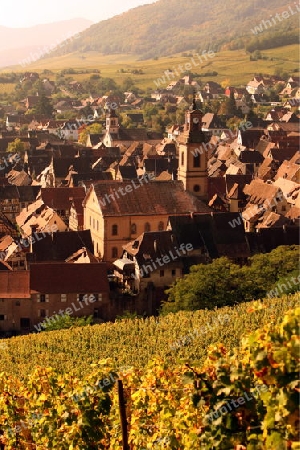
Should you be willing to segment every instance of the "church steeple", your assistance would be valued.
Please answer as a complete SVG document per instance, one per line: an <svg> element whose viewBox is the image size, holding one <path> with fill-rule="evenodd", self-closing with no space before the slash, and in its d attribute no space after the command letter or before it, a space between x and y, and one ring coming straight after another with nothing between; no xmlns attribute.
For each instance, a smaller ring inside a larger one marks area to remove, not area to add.
<svg viewBox="0 0 300 450"><path fill-rule="evenodd" d="M188 110L186 111L185 116L184 135L186 139L186 142L195 142L199 143L204 142L205 138L202 129L202 122L203 114L201 110L197 108L195 93L194 95L192 104Z"/></svg>
<svg viewBox="0 0 300 450"><path fill-rule="evenodd" d="M110 109L107 114L106 117L106 131L112 134L117 134L119 130L119 120L117 114L116 115L115 109Z"/></svg>
<svg viewBox="0 0 300 450"><path fill-rule="evenodd" d="M196 100L196 96L194 93L192 104L186 112L184 130L178 139L179 147L179 160L178 179L182 181L186 190L191 192L199 197L203 199L207 199L207 180L208 176L207 171L207 154L205 144L206 141L205 136L202 130L202 124L203 112L197 107Z"/></svg>
<svg viewBox="0 0 300 450"><path fill-rule="evenodd" d="M112 147L114 144L114 139L118 139L119 135L119 130L120 126L119 123L119 119L115 111L115 109L111 109L107 112L106 117L106 129L104 137L102 141L103 144L107 147Z"/></svg>
<svg viewBox="0 0 300 450"><path fill-rule="evenodd" d="M192 110L196 110L198 109L196 103L196 93L194 90L193 95L193 99Z"/></svg>

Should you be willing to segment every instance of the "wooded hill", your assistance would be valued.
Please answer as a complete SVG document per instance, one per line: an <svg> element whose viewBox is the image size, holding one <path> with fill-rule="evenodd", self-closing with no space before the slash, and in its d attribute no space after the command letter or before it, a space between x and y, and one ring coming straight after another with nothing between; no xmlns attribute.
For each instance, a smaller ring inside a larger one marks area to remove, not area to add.
<svg viewBox="0 0 300 450"><path fill-rule="evenodd" d="M277 47L298 42L299 12L294 4L287 0L246 0L242 2L235 0L228 2L217 0L160 0L155 3L141 6L107 20L99 22L81 33L81 37L68 43L49 56L56 56L76 52L97 51L104 54L132 54L137 55L142 59L146 59L189 51L213 50L246 48L251 51ZM267 23L261 27L261 32L254 28L261 25L263 20ZM276 18L276 13L280 14L280 20ZM284 12L286 18L281 18Z"/></svg>

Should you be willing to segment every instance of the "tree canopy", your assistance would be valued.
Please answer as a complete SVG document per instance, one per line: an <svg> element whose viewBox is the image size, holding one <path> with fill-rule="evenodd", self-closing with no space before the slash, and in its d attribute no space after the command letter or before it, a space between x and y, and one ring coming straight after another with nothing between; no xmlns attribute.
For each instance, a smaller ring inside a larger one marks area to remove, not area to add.
<svg viewBox="0 0 300 450"><path fill-rule="evenodd" d="M294 292L299 291L299 275L300 271L299 264L299 246L281 246L266 254L257 254L250 258L247 265L240 267L225 257L215 259L212 263L207 265L203 264L192 266L189 274L178 280L166 291L169 297L162 307L162 313L173 312L181 310L213 309L217 307L236 304L240 302L263 298L274 291L279 295L288 292ZM281 288L279 283L285 284L288 289Z"/></svg>

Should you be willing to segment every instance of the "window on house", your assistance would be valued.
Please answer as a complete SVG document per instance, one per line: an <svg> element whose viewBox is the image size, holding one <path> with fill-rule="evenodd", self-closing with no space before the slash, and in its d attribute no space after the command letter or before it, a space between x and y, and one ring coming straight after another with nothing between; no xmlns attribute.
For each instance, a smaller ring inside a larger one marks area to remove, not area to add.
<svg viewBox="0 0 300 450"><path fill-rule="evenodd" d="M137 232L137 227L135 223L132 223L131 226L131 234L136 234Z"/></svg>
<svg viewBox="0 0 300 450"><path fill-rule="evenodd" d="M99 309L98 308L94 308L93 318L94 317L95 318L99 318Z"/></svg>
<svg viewBox="0 0 300 450"><path fill-rule="evenodd" d="M164 270L160 270L160 277L164 277Z"/></svg>
<svg viewBox="0 0 300 450"><path fill-rule="evenodd" d="M0 321L4 321L5 319L5 315L2 315L1 313L0 317Z"/></svg>
<svg viewBox="0 0 300 450"><path fill-rule="evenodd" d="M150 223L146 222L145 224L144 231L146 232L150 232L151 231L151 227Z"/></svg>
<svg viewBox="0 0 300 450"><path fill-rule="evenodd" d="M46 311L45 309L41 309L40 311L39 309L39 317L44 318L47 316Z"/></svg>
<svg viewBox="0 0 300 450"><path fill-rule="evenodd" d="M193 157L193 167L196 168L200 167L200 156L199 154Z"/></svg>
<svg viewBox="0 0 300 450"><path fill-rule="evenodd" d="M112 224L112 235L114 236L118 235L118 225L114 224L113 226Z"/></svg>
<svg viewBox="0 0 300 450"><path fill-rule="evenodd" d="M185 165L184 164L184 152L182 152L181 155L181 166Z"/></svg>
<svg viewBox="0 0 300 450"><path fill-rule="evenodd" d="M20 318L20 328L23 329L30 329L30 319L28 318Z"/></svg>
<svg viewBox="0 0 300 450"><path fill-rule="evenodd" d="M39 298L39 302L46 302L46 295L44 294L40 294Z"/></svg>
<svg viewBox="0 0 300 450"><path fill-rule="evenodd" d="M112 258L117 258L118 256L118 249L117 247L113 247L112 250Z"/></svg>
<svg viewBox="0 0 300 450"><path fill-rule="evenodd" d="M196 184L196 186L195 184L193 188L194 192L199 192L200 190L200 185Z"/></svg>
<svg viewBox="0 0 300 450"><path fill-rule="evenodd" d="M88 298L87 294L78 294L78 301L82 302L86 300Z"/></svg>
<svg viewBox="0 0 300 450"><path fill-rule="evenodd" d="M164 231L164 224L161 220L158 225L158 231Z"/></svg>
<svg viewBox="0 0 300 450"><path fill-rule="evenodd" d="M20 301L16 301L15 305L18 306L20 306Z"/></svg>
<svg viewBox="0 0 300 450"><path fill-rule="evenodd" d="M61 302L66 302L67 300L67 294L61 294Z"/></svg>
<svg viewBox="0 0 300 450"><path fill-rule="evenodd" d="M171 271L172 274L172 277L176 276L176 269L172 269L172 273Z"/></svg>

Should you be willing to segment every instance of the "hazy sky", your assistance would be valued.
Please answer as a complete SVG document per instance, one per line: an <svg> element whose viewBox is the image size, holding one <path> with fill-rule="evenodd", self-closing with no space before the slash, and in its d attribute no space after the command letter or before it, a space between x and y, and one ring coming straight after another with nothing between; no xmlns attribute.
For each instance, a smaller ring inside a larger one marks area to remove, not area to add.
<svg viewBox="0 0 300 450"><path fill-rule="evenodd" d="M126 11L134 7L150 3L154 3L155 0L67 0L52 0L49 2L44 2L40 0L17 0L13 1L7 0L2 0L0 7L0 25L10 27L28 27L43 23L54 22L60 20L65 20L79 17L89 19L95 23Z"/></svg>

